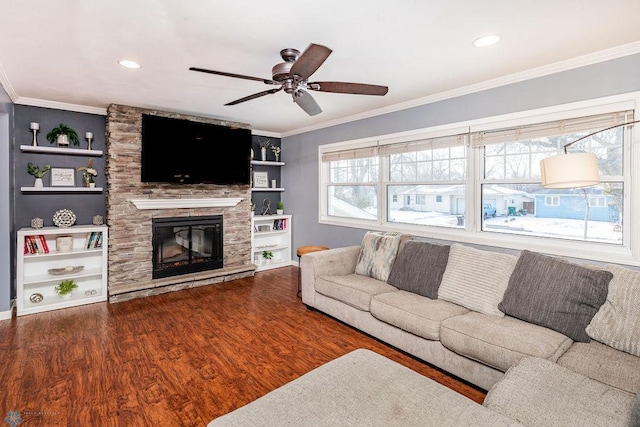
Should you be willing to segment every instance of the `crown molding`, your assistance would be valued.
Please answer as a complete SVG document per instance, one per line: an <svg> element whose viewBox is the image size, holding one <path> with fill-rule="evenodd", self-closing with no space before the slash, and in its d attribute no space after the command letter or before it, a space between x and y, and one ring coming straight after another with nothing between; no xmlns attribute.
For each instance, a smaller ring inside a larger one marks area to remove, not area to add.
<svg viewBox="0 0 640 427"><path fill-rule="evenodd" d="M281 138L282 134L275 132L267 131L256 129L252 129L252 132L251 130L252 135L263 136L275 138Z"/></svg>
<svg viewBox="0 0 640 427"><path fill-rule="evenodd" d="M18 97L17 93L11 84L1 63L0 64L0 86L2 86L8 95L11 101L14 103Z"/></svg>
<svg viewBox="0 0 640 427"><path fill-rule="evenodd" d="M47 108L70 111L84 113L100 115L106 116L107 112L106 108L88 106L84 105L66 103L62 102L46 100L34 98L18 97L18 99L14 100L14 104Z"/></svg>
<svg viewBox="0 0 640 427"><path fill-rule="evenodd" d="M493 79L474 84L396 104L382 108L309 126L282 133L282 137L287 137L308 132L391 113L470 94L553 74L624 57L640 53L640 41L627 44L539 67Z"/></svg>

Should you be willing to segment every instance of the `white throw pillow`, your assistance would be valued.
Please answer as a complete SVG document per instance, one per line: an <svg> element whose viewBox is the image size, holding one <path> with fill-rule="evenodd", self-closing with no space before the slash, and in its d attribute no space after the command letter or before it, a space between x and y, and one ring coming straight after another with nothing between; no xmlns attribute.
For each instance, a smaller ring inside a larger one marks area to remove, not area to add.
<svg viewBox="0 0 640 427"><path fill-rule="evenodd" d="M438 293L438 298L452 302L474 311L493 316L504 317L504 313L498 309L498 305L502 300L509 283L509 279L516 265L517 257L509 254L486 251L464 246L456 243L451 246L448 263Z"/></svg>
<svg viewBox="0 0 640 427"><path fill-rule="evenodd" d="M608 265L604 268L613 273L613 279L610 281L606 300L585 330L591 338L617 349L640 357L640 272L613 265Z"/></svg>
<svg viewBox="0 0 640 427"><path fill-rule="evenodd" d="M396 257L401 240L403 234L392 232L376 232L370 231L365 234L362 242L359 256L354 273L367 276L386 282Z"/></svg>

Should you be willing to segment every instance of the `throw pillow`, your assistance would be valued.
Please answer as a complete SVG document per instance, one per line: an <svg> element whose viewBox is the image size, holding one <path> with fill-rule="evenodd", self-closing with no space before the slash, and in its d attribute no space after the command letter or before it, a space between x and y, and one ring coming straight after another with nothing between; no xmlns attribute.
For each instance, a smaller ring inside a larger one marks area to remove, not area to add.
<svg viewBox="0 0 640 427"><path fill-rule="evenodd" d="M432 244L424 241L418 241L412 240L407 242L399 253L388 278L387 282L397 288L433 299L438 299L438 290L448 261L450 246Z"/></svg>
<svg viewBox="0 0 640 427"><path fill-rule="evenodd" d="M585 329L606 298L608 285L613 276L609 271L591 269L556 258L524 250L521 254L514 271L509 281L509 285L499 308L507 315L555 330L567 336L575 341L586 342L590 341Z"/></svg>
<svg viewBox="0 0 640 427"><path fill-rule="evenodd" d="M461 245L456 243L451 246L448 263L438 293L438 298L452 302L477 312L500 317L505 315L497 308L508 285L510 276L515 266L517 258L513 255L481 250Z"/></svg>
<svg viewBox="0 0 640 427"><path fill-rule="evenodd" d="M640 272L613 265L607 265L606 269L613 274L613 278L609 284L606 300L595 315L586 329L587 334L592 338L619 350L635 355L640 357Z"/></svg>
<svg viewBox="0 0 640 427"><path fill-rule="evenodd" d="M371 277L386 282L395 260L402 235L398 233L373 232L369 230L364 237L361 246L361 250L356 265L355 273Z"/></svg>

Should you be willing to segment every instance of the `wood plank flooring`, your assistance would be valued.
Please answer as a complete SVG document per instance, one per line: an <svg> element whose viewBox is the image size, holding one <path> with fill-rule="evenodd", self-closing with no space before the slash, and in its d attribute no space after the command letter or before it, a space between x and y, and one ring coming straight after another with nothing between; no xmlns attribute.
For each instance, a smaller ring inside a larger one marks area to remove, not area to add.
<svg viewBox="0 0 640 427"><path fill-rule="evenodd" d="M257 273L255 277L114 304L102 303L31 315L0 322L0 420L4 419L10 410L20 411L24 426L203 426L213 419L245 404L321 365L354 349L367 347L441 383L478 402L483 402L484 393L319 312L308 310L296 296L297 268L288 267Z"/></svg>

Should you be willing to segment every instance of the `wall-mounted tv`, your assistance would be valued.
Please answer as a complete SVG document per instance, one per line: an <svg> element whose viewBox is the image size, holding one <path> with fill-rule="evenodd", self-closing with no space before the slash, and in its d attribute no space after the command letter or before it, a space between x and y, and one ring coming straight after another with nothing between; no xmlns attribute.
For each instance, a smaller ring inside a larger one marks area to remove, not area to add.
<svg viewBox="0 0 640 427"><path fill-rule="evenodd" d="M142 149L141 178L142 182L150 183L154 182L192 184L202 183L211 184L250 184L250 156L252 140L251 130L245 129L144 114L142 118Z"/></svg>

